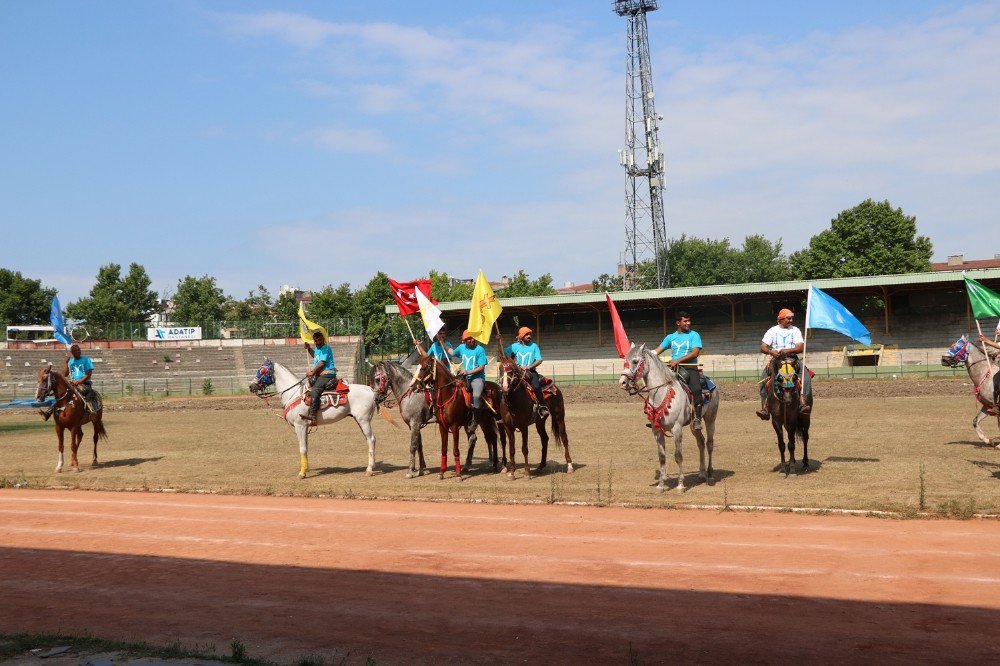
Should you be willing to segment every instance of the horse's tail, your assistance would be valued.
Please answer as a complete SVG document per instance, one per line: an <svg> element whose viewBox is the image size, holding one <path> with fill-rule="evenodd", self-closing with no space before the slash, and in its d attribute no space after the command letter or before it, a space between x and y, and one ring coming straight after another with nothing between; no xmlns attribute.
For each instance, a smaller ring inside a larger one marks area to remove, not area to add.
<svg viewBox="0 0 1000 666"><path fill-rule="evenodd" d="M103 425L103 421L99 419L93 422L95 433L101 440L109 440L108 435Z"/></svg>

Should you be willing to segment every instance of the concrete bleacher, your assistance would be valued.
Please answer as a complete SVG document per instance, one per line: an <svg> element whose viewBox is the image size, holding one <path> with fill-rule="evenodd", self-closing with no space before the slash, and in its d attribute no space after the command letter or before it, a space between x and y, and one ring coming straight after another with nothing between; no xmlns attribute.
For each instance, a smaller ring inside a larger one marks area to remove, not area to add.
<svg viewBox="0 0 1000 666"><path fill-rule="evenodd" d="M871 333L873 343L886 345L881 364L900 365L937 363L941 353L956 339L969 331L967 317L950 314L910 314L890 316L890 335L885 334L883 316L861 317L862 321ZM615 346L611 328L606 320L599 343L597 329L543 330L538 338L545 360L543 372L563 374L590 368L594 364L609 371L619 372L621 365ZM759 353L760 339L773 323L768 321L738 321L735 328L735 341L731 323L696 322L694 326L704 341L702 361L706 368L715 367L742 371L760 367L764 357ZM816 367L845 367L844 347L854 341L837 333L819 329L810 329L807 350L810 365ZM658 345L665 335L663 326L626 326L630 339L637 344ZM804 321L796 321L798 328L804 328ZM495 352L495 346L490 346L491 357Z"/></svg>
<svg viewBox="0 0 1000 666"><path fill-rule="evenodd" d="M94 348L83 351L94 363L97 388L110 394L170 391L185 393L200 393L203 380L210 379L216 391L244 390L265 356L280 362L298 375L303 375L312 363L302 345L262 345L128 348ZM61 372L65 361L65 349L52 347L37 349L0 349L0 395L24 396L33 393L38 370L50 363ZM353 381L361 349L361 340L331 343L340 375Z"/></svg>

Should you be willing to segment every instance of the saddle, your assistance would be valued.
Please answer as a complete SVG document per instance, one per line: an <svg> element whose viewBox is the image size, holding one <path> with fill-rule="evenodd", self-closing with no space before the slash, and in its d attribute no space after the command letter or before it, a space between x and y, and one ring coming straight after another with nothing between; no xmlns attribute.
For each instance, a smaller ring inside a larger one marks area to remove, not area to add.
<svg viewBox="0 0 1000 666"><path fill-rule="evenodd" d="M709 403L716 386L712 380L699 368L698 371L702 387L701 404L705 405ZM693 398L691 390L687 385L687 373L690 371L682 366L678 371L687 395L689 402L693 402Z"/></svg>
<svg viewBox="0 0 1000 666"><path fill-rule="evenodd" d="M542 391L542 402L555 395L560 391L552 379L544 376L540 376L540 387ZM534 401L535 395L534 390L530 383L526 381L525 386L529 394Z"/></svg>
<svg viewBox="0 0 1000 666"><path fill-rule="evenodd" d="M489 383L485 383L482 396L483 402L492 411L496 411L493 405L494 401L494 397L495 387ZM467 409L472 409L472 392L464 382L459 385L465 405Z"/></svg>
<svg viewBox="0 0 1000 666"><path fill-rule="evenodd" d="M327 390L322 393L320 397L320 410L323 411L331 407L337 407L343 404L347 404L349 392L349 384L342 379L338 378L337 383L333 390ZM304 404L311 407L312 399L311 394L308 387L304 385L301 398Z"/></svg>

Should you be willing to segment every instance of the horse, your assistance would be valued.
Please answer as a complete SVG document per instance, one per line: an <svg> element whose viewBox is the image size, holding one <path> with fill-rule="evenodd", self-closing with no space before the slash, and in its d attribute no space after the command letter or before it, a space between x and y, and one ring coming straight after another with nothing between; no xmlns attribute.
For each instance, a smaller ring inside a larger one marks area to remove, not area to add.
<svg viewBox="0 0 1000 666"><path fill-rule="evenodd" d="M273 362L275 389L283 408L283 418L295 431L299 443L300 463L299 478L305 478L308 471L308 438L310 422L307 416L308 408L304 400L307 390L297 390L306 380L299 378L279 362ZM350 384L347 401L321 409L317 417L318 426L330 424L349 416L355 419L367 441L368 447L368 463L365 476L372 476L374 472L374 459L376 440L372 427L372 421L377 409L374 391L369 386L362 384Z"/></svg>
<svg viewBox="0 0 1000 666"><path fill-rule="evenodd" d="M801 437L803 446L802 461L802 473L809 472L808 446L811 415L800 413L800 406L802 401L800 380L795 368L795 356L780 356L775 363L775 370L770 379L771 384L767 394L767 409L771 418L771 423L776 435L781 461L779 468L779 477L784 478L796 476L795 447L796 434ZM785 458L785 442L783 432L787 432L789 460Z"/></svg>
<svg viewBox="0 0 1000 666"><path fill-rule="evenodd" d="M35 400L40 403L50 394L55 395L55 408L53 419L58 439L58 461L55 472L61 472L64 465L64 431L68 429L71 434L71 468L78 472L80 471L77 452L83 438L83 424L92 423L94 427L92 467L99 467L97 451L98 440L109 438L102 422L103 407L92 413L85 408L83 398L67 378L53 370L52 366L48 366L38 371Z"/></svg>
<svg viewBox="0 0 1000 666"><path fill-rule="evenodd" d="M619 387L633 394L649 394L644 398L644 411L650 422L659 460L659 467L653 479L659 492L666 490L666 465L665 436L668 431L673 436L675 443L674 459L678 467L678 491L686 491L682 466L682 439L684 426L692 423L694 414L693 399L685 383L681 382L677 374L644 344L637 348L633 344L627 356L627 364L620 375ZM700 457L699 479L711 485L715 482L712 461L714 446L715 423L720 403L719 387L713 387L708 401L703 405L702 416L704 432L691 428L698 445ZM706 447L708 455L707 469L705 457ZM639 381L645 384L639 388ZM675 400L679 396L683 399Z"/></svg>
<svg viewBox="0 0 1000 666"><path fill-rule="evenodd" d="M969 374L977 400L981 406L979 411L974 418L972 425L981 441L1000 448L1000 442L994 443L981 429L980 424L988 415L998 416L998 406L992 395L992 386L989 381L992 376L990 366L997 364L1000 359L1000 352L989 352L990 363L980 346L973 344L965 335L954 342L941 359L942 365L952 367L964 364ZM1000 372L1000 368L995 368L993 372Z"/></svg>
<svg viewBox="0 0 1000 666"><path fill-rule="evenodd" d="M544 469L547 464L547 452L549 437L545 429L545 422L551 415L553 435L563 445L567 470L570 473L574 471L565 424L565 410L564 399L561 391L556 391L543 402L549 411L549 416L537 418L534 401L529 394L530 381L526 376L526 371L515 363L510 357L502 356L500 362L500 384L507 410L504 424L510 448L510 459L509 478L514 479L516 462L514 429L520 431L522 438L522 449L525 465L525 475L530 479L530 469L528 463L528 427L534 423L542 444L541 460L537 469Z"/></svg>
<svg viewBox="0 0 1000 666"><path fill-rule="evenodd" d="M467 425L473 412L471 406L467 406L465 399L467 393L464 383L464 379L455 377L444 363L431 356L424 355L420 358L418 371L414 381L421 386L432 386L434 410L438 423L441 440L441 464L438 478L443 479L447 468L448 436L450 432L453 439L453 453L457 479L462 480L461 464L458 440L460 428L465 427L467 431L475 428ZM500 414L497 396L500 387L491 382L486 382L483 391L483 417L478 425L482 426L494 471L498 469L497 441L498 433L496 418L488 413ZM466 466L470 465L475 441L470 438L470 445Z"/></svg>
<svg viewBox="0 0 1000 666"><path fill-rule="evenodd" d="M377 404L381 405L387 398L390 390L397 403L402 419L410 429L410 465L405 478L423 476L426 468L422 443L421 429L430 422L434 415L434 395L429 386L419 387L414 375L401 364L390 361L381 361L373 366L370 376L370 384L375 391ZM469 447L465 464L467 468L471 466L473 451L478 440L477 429L465 423L465 429L469 442ZM498 464L496 450L491 452L491 460L496 468ZM416 466L416 459L419 455L419 471Z"/></svg>

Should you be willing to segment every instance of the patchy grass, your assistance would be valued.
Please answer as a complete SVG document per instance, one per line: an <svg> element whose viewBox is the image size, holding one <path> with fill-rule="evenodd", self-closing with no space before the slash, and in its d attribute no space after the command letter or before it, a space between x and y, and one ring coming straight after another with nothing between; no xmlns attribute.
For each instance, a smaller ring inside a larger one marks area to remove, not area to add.
<svg viewBox="0 0 1000 666"><path fill-rule="evenodd" d="M451 457L445 480L436 479L441 443L434 425L423 429L425 455L432 473L407 481L408 431L394 428L379 416L375 419L377 474L366 478L366 442L351 419L319 428L310 438L310 475L304 480L297 479L298 453L293 431L278 417L278 410L206 409L193 405L165 411L108 412L104 420L111 440L99 444L100 467L90 468L89 425L80 452L83 472L54 474L56 446L52 427L31 414L0 415L0 483L92 489L171 490L220 493L506 502L625 504L658 507L686 505L803 507L897 512L908 516L924 507L955 519L982 512L1000 514L1000 451L977 441L969 424L974 408L968 397L912 397L875 400L829 398L818 402L812 421L809 472L782 481L774 470L779 460L773 430L754 416L755 402L723 403L718 423L714 464L718 483L712 486L698 482L698 449L689 431L683 439L685 482L690 491L657 494L652 482L657 463L654 442L638 403L569 404L567 424L576 472L567 475L560 445L550 439L548 467L527 480L519 466L516 481L489 471L482 437L471 473L462 484L455 481ZM668 487L678 483L672 441L668 439ZM529 457L534 471L541 452L537 435L531 432Z"/></svg>

